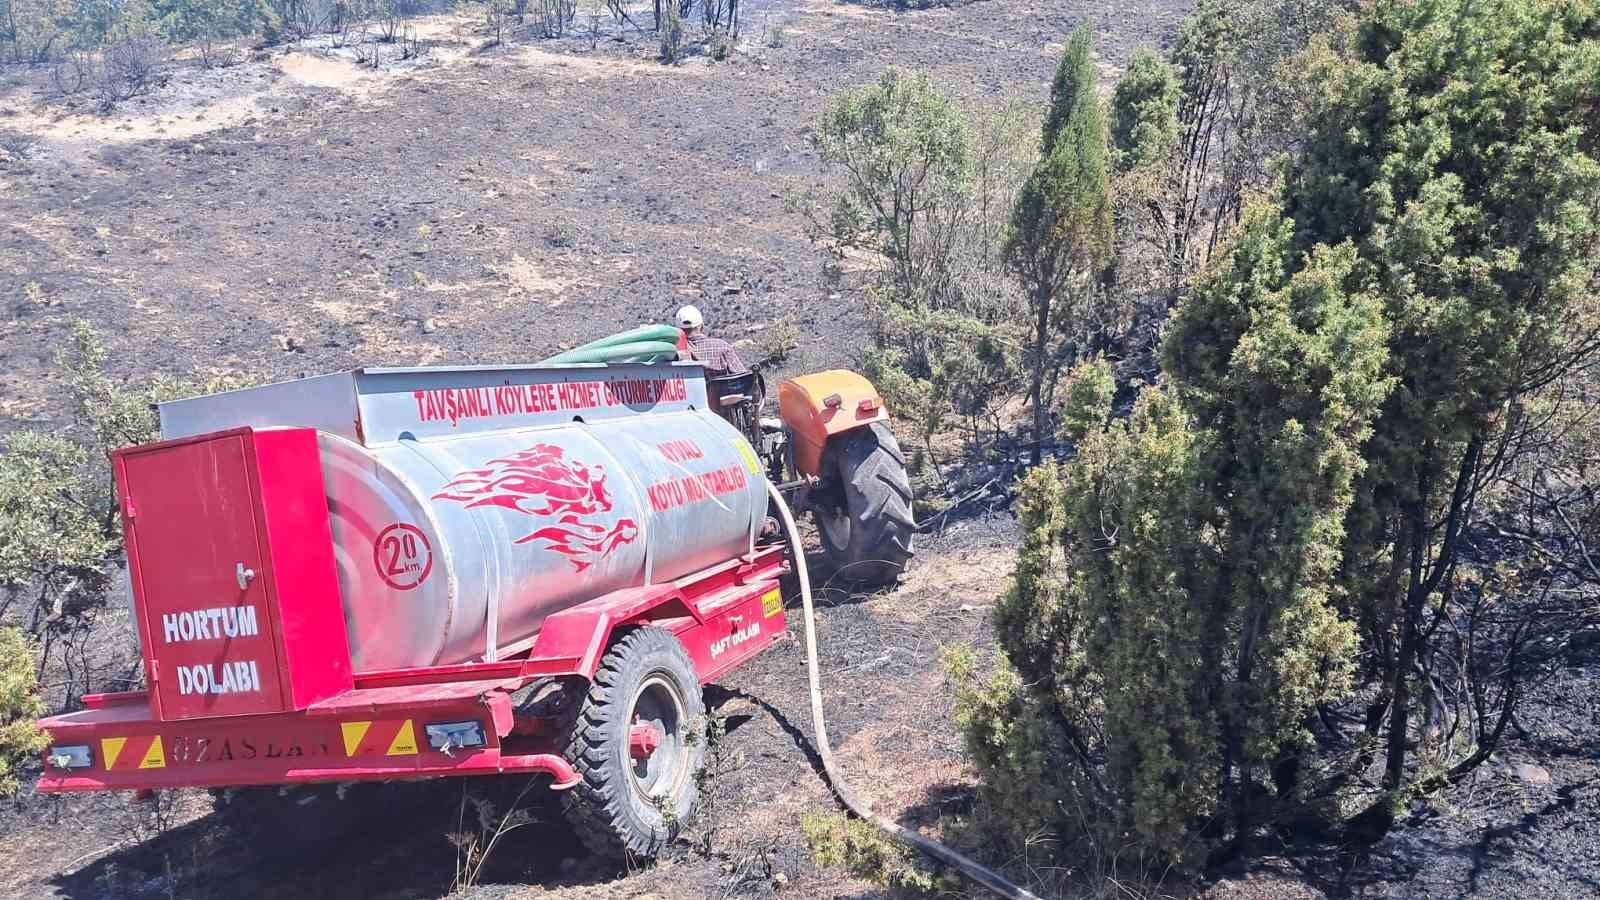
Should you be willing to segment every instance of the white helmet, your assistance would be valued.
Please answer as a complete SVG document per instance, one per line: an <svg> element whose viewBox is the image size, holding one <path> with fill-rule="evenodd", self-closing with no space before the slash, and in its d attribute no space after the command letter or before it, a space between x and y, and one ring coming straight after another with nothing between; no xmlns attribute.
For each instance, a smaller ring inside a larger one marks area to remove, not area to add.
<svg viewBox="0 0 1600 900"><path fill-rule="evenodd" d="M686 305L679 309L676 314L675 320L678 327L685 330L701 327L704 321L701 313L694 305Z"/></svg>

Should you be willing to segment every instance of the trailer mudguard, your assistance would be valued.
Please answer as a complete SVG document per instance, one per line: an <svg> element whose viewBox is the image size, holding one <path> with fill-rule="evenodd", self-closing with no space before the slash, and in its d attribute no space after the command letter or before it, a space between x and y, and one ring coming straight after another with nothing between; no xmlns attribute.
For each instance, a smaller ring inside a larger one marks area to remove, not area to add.
<svg viewBox="0 0 1600 900"><path fill-rule="evenodd" d="M786 380L779 388L780 415L793 437L794 465L799 473L812 476L820 475L823 451L828 439L838 434L889 419L886 406L881 396L867 379L853 371L831 370Z"/></svg>

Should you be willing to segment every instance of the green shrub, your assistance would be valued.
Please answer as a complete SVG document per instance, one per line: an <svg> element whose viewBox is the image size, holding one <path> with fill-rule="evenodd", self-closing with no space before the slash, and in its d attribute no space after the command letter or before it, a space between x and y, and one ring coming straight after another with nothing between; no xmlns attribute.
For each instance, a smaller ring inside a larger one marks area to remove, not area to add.
<svg viewBox="0 0 1600 900"><path fill-rule="evenodd" d="M1101 357L1093 357L1080 362L1069 371L1061 390L1063 401L1059 416L1058 435L1063 441L1075 444L1080 442L1088 435L1105 427L1111 415L1116 385L1111 365Z"/></svg>
<svg viewBox="0 0 1600 900"><path fill-rule="evenodd" d="M43 63L65 47L71 28L72 5L69 0L0 0L0 47L5 47L12 61L19 63Z"/></svg>
<svg viewBox="0 0 1600 900"><path fill-rule="evenodd" d="M158 16L148 0L71 0L73 5L69 27L73 45L83 49L99 48L121 39L151 35L156 29Z"/></svg>
<svg viewBox="0 0 1600 900"><path fill-rule="evenodd" d="M707 55L715 61L726 61L735 47L733 40L725 34L718 32L706 39Z"/></svg>
<svg viewBox="0 0 1600 900"><path fill-rule="evenodd" d="M792 317L785 316L774 322L763 343L763 351L767 360L775 364L784 362L798 346L800 338L799 330Z"/></svg>
<svg viewBox="0 0 1600 900"><path fill-rule="evenodd" d="M917 866L918 860L910 850L890 838L870 823L836 814L806 814L802 820L802 830L806 841L819 865L842 869L855 877L890 888L920 893L933 892L939 885L938 879Z"/></svg>
<svg viewBox="0 0 1600 900"><path fill-rule="evenodd" d="M0 457L0 598L0 615L35 634L51 626L68 627L102 604L111 581L105 565L119 544L107 522L115 515L104 485L95 479L88 449L60 435L21 430L6 437Z"/></svg>
<svg viewBox="0 0 1600 900"><path fill-rule="evenodd" d="M215 43L243 36L271 31L273 15L264 0L154 0L153 13L163 37L174 44L195 44L199 47L203 64L209 67L216 61ZM379 8L390 5L385 1L373 5Z"/></svg>
<svg viewBox="0 0 1600 900"><path fill-rule="evenodd" d="M842 174L846 186L825 203L800 202L815 241L838 259L867 264L866 295L876 325L865 367L899 418L916 423L929 457L932 437L949 425L960 425L971 440L1000 431L1002 411L1020 390L1023 298L1002 267L999 249L1007 216L1035 155L1030 117L1025 108L1014 105L971 121L923 76L890 69L872 86L838 95L828 105L812 139L826 165Z"/></svg>
<svg viewBox="0 0 1600 900"><path fill-rule="evenodd" d="M1001 430L1004 404L1015 396L1024 378L1017 328L1003 321L991 322L945 309L920 307L871 293L879 320L874 344L864 355L864 372L885 398L897 418L917 426L925 448L931 455L933 437L952 425L959 426L972 443Z"/></svg>
<svg viewBox="0 0 1600 900"><path fill-rule="evenodd" d="M151 439L157 431L149 403L165 396L169 387L140 392L104 372L105 351L95 335L81 322L74 327L71 346L57 357L67 392L74 408L74 428L50 432L22 430L6 436L0 456L0 623L18 626L38 642L47 667L86 634L105 604L114 582L121 546L121 529L105 457L111 449ZM82 681L86 673L75 672L62 691L68 701L90 687Z"/></svg>
<svg viewBox="0 0 1600 900"><path fill-rule="evenodd" d="M1074 753L1067 734L1041 694L1027 689L1018 673L1003 657L986 673L979 673L976 656L968 646L944 648L940 658L954 695L955 720L971 759L982 774L975 823L981 834L999 841L1008 854L1018 858L1038 849L1042 835L1046 840L1040 862L1048 862L1061 838L1051 838L1064 823L1100 813L1093 786L1080 768L1061 765L1058 761Z"/></svg>
<svg viewBox="0 0 1600 900"><path fill-rule="evenodd" d="M17 787L15 771L19 762L43 750L47 743L47 737L35 727L34 721L45 713L45 708L38 696L35 664L36 646L16 628L0 627L0 795L10 795Z"/></svg>
<svg viewBox="0 0 1600 900"><path fill-rule="evenodd" d="M151 405L187 393L209 392L242 385L238 379L214 378L201 388L163 377L141 386L106 372L107 351L95 333L80 321L73 326L70 345L56 361L73 411L72 427L50 432L21 429L6 436L0 451L0 624L15 625L39 642L44 667L57 666L68 647L81 643L106 603L121 561L122 532L106 456L114 449L156 439L159 424ZM61 692L67 703L89 688L86 672L76 669L63 675Z"/></svg>
<svg viewBox="0 0 1600 900"><path fill-rule="evenodd" d="M892 279L899 294L916 295L927 291L940 229L961 206L972 168L970 130L956 105L934 87L925 75L891 68L874 85L840 94L829 102L811 139L825 163L840 168L847 178L846 189L835 196L832 207L813 217L814 237L830 241L830 245L880 253L892 268Z"/></svg>

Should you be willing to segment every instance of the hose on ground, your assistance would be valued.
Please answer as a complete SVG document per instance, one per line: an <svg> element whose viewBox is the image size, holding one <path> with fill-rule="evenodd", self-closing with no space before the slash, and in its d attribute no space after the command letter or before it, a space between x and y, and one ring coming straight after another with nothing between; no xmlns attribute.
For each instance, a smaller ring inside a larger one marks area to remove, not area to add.
<svg viewBox="0 0 1600 900"><path fill-rule="evenodd" d="M994 871L946 846L874 813L851 789L836 768L824 720L812 597L804 551L793 515L776 485L768 483L769 493L780 516L789 541L803 600L810 695L816 743L830 787L841 802L854 814L879 828L895 839L914 847L930 857L957 869L972 880L1000 896L1014 900L1040 900L1035 895L1016 885Z"/></svg>

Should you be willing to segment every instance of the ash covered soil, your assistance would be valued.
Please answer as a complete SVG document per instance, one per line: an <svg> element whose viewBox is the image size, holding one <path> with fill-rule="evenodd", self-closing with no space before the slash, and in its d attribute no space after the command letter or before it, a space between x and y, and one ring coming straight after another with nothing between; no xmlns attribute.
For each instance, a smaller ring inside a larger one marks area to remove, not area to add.
<svg viewBox="0 0 1600 900"><path fill-rule="evenodd" d="M427 20L427 55L374 74L343 57L295 48L223 70L182 69L167 87L105 119L47 100L49 77L18 71L0 98L0 127L41 136L35 159L0 172L0 295L9 306L0 379L0 414L15 423L47 420L62 411L47 374L70 317L83 316L109 334L114 366L130 373L240 372L269 379L369 365L525 362L643 321L662 322L685 301L700 304L717 331L758 351L766 329L788 317L803 337L792 370L850 364L863 334L860 297L830 282L784 195L814 186L820 167L805 138L828 96L872 81L889 65L928 70L943 88L976 105L1020 97L1043 103L1064 36L1081 20L1095 24L1108 74L1138 46L1169 40L1189 4L1183 0L1141 0L1110 11L1080 0L1027 0L905 13L849 3L777 1L744 9L746 45L722 64L697 55L672 68L654 62L654 37L625 27L619 41L513 39L489 48L475 19ZM781 35L782 48L761 44L762 31Z"/></svg>
<svg viewBox="0 0 1600 900"><path fill-rule="evenodd" d="M92 321L107 339L116 373L290 377L359 366L525 362L695 303L752 357L782 321L796 326L800 344L780 373L855 365L865 329L860 293L828 277L784 197L823 178L805 135L827 98L894 65L928 70L939 86L973 105L1044 99L1061 40L1080 21L1092 25L1108 77L1140 46L1164 46L1191 4L1183 0L1020 0L905 13L851 3L777 1L744 9L746 41L728 63L695 56L675 68L653 62L653 35L533 41L520 34L491 49L474 19L441 17L417 23L429 53L372 74L315 47L278 48L223 70L183 69L155 95L104 118L46 99L42 73L0 73L0 126L42 138L32 160L0 167L0 356L0 432L66 421L52 360L74 316ZM439 897L454 878L459 788L397 785L361 806L362 821L287 859L266 840L240 840L202 792L169 794L153 805L123 797L23 798L0 812L0 895L27 897ZM1591 654L1542 689L1500 761L1369 853L1317 848L1287 854L1207 885L1167 885L1164 894L1224 897L1600 897L1600 828L1593 819L1600 768L1600 665ZM589 860L549 806L503 841L472 897L878 897L878 890L812 864L799 831L803 814L833 809L812 754L803 647L791 638L710 690L707 703L728 731L715 754L705 813L666 861L638 872ZM1016 527L1004 513L961 521L921 540L919 557L901 587L862 597L827 588L818 620L827 708L839 761L857 789L880 811L936 834L973 805L974 772L964 763L937 657L941 643L992 644L988 614L1010 566Z"/></svg>

